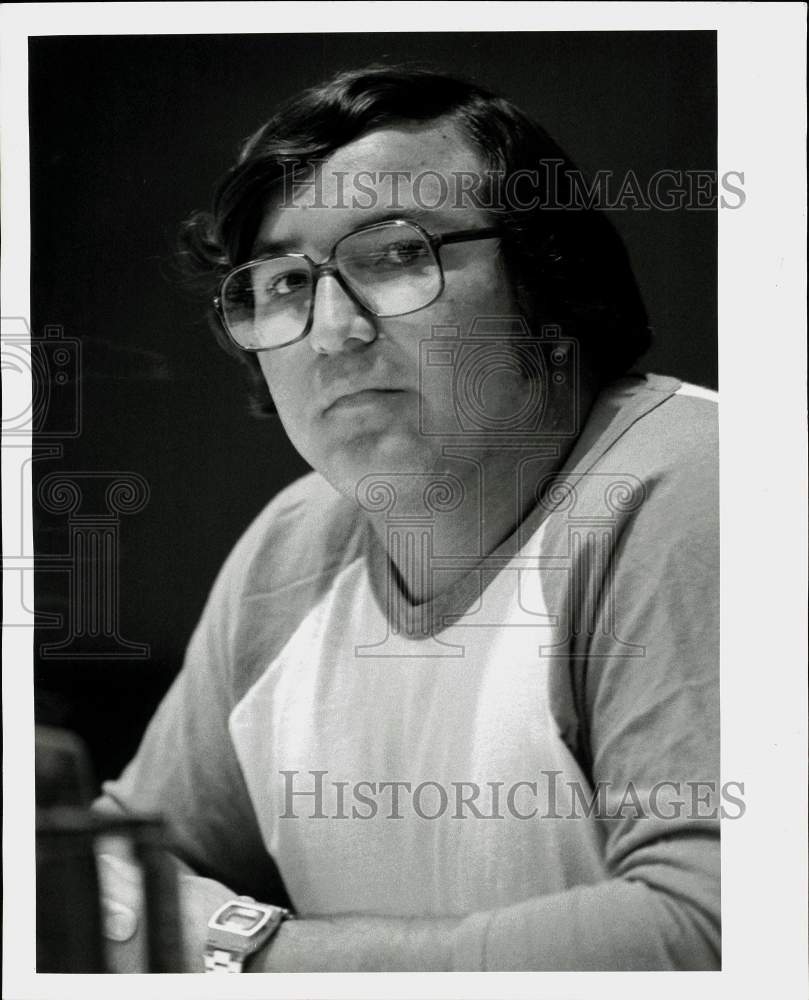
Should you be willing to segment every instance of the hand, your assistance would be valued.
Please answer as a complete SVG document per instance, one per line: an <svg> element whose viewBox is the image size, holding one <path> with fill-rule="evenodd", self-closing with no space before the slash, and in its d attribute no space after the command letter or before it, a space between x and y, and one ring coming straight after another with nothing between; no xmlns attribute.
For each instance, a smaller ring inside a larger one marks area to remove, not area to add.
<svg viewBox="0 0 809 1000"><path fill-rule="evenodd" d="M101 895L102 931L104 938L106 963L109 971L117 973L136 973L148 971L145 950L145 937L143 923L143 900L140 873L136 866L114 855L103 853L97 856L97 861Z"/></svg>
<svg viewBox="0 0 809 1000"><path fill-rule="evenodd" d="M138 973L149 972L146 940L141 873L137 866L115 855L99 854L98 859L107 965L110 972L121 973ZM214 910L235 896L231 890L215 881L190 874L181 874L178 866L178 888L183 948L178 971L204 972L203 953L207 936L207 923Z"/></svg>

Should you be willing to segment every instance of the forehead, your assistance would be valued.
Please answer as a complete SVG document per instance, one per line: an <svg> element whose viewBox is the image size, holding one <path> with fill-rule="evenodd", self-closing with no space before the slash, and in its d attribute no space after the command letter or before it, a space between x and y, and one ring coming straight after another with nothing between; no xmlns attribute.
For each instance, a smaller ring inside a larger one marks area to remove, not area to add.
<svg viewBox="0 0 809 1000"><path fill-rule="evenodd" d="M404 125L375 130L335 151L304 182L288 187L267 211L258 232L257 246L261 249L275 248L327 254L334 241L351 230L386 218L409 217L436 231L486 224L484 212L462 193L484 176L483 160L452 123L434 122L427 125Z"/></svg>

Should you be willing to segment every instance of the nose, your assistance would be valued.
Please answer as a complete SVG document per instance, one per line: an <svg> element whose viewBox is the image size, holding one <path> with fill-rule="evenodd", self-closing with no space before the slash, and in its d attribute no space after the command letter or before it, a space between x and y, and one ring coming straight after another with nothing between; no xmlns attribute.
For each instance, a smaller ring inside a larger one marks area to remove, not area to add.
<svg viewBox="0 0 809 1000"><path fill-rule="evenodd" d="M345 289L335 274L322 274L315 288L312 323L308 339L313 349L319 354L331 354L358 348L374 341L378 335L375 320Z"/></svg>

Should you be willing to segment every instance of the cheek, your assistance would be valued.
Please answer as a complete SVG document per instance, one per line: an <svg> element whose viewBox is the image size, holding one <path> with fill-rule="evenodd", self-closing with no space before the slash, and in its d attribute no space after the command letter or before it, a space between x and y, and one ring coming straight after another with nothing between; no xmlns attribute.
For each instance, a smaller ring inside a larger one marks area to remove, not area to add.
<svg viewBox="0 0 809 1000"><path fill-rule="evenodd" d="M447 312L454 311L459 320L470 321L473 315L493 316L498 314L512 316L520 312L518 301L502 257L498 254L471 262L462 270L448 274L444 293L437 304L443 304Z"/></svg>
<svg viewBox="0 0 809 1000"><path fill-rule="evenodd" d="M304 437L307 420L304 402L308 397L304 387L305 379L301 375L297 367L286 359L266 355L260 358L260 367L279 417L289 437L298 448L305 444Z"/></svg>
<svg viewBox="0 0 809 1000"><path fill-rule="evenodd" d="M266 383L276 405L282 405L285 400L295 397L298 390L296 386L296 370L294 365L289 363L289 359L269 354L260 355L259 363Z"/></svg>

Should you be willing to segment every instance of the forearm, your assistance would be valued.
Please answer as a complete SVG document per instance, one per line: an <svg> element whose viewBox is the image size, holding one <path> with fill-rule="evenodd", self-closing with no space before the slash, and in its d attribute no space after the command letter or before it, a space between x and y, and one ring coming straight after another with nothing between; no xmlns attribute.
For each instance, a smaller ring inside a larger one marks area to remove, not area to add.
<svg viewBox="0 0 809 1000"><path fill-rule="evenodd" d="M453 949L456 931L463 918L404 918L346 915L337 917L319 917L284 921L268 945L249 962L247 972L313 972L450 971L457 967Z"/></svg>
<svg viewBox="0 0 809 1000"><path fill-rule="evenodd" d="M594 886L579 887L553 896L532 899L501 909L459 918L394 918L353 916L286 921L267 947L251 961L250 972L331 971L514 971L715 969L719 967L719 920L689 904L639 882L616 879Z"/></svg>
<svg viewBox="0 0 809 1000"><path fill-rule="evenodd" d="M461 922L461 918L385 918L358 916L339 916L288 920L284 922L270 943L247 962L246 972L352 971L446 971L457 967L457 957L452 954L453 934ZM220 883L196 875L178 861L178 887L183 948L178 972L203 972L208 921L216 909L236 894ZM141 913L137 875L128 865L125 869L106 857L105 897ZM108 942L108 954L112 972L147 972L141 966L143 921L139 918L137 935L126 942Z"/></svg>
<svg viewBox="0 0 809 1000"><path fill-rule="evenodd" d="M270 943L249 961L246 972L424 971L718 969L719 940L718 918L641 883L617 879L597 885L576 888L553 896L531 899L502 909L460 917L403 918L356 915L306 917L284 922ZM178 879L183 937L182 972L202 972L208 920L215 910L235 894L225 886L183 870ZM146 971L136 967L140 946L136 937L130 942L110 945L114 972ZM130 906L136 902L119 881L111 895Z"/></svg>

